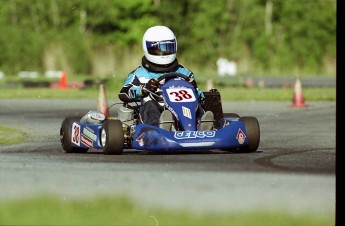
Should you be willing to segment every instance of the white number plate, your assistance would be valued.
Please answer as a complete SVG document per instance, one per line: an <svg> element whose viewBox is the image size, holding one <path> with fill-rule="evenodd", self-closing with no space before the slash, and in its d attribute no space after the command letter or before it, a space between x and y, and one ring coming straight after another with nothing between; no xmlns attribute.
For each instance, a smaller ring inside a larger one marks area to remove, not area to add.
<svg viewBox="0 0 345 226"><path fill-rule="evenodd" d="M173 102L192 102L196 100L195 96L192 89L188 88L169 88L165 91L167 91L169 98L170 101Z"/></svg>

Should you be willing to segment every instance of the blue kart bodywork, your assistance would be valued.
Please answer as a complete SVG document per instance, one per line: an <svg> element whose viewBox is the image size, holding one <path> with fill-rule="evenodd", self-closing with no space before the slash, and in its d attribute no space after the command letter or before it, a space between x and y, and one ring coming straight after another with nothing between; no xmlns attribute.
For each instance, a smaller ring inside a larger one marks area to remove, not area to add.
<svg viewBox="0 0 345 226"><path fill-rule="evenodd" d="M237 121L231 123L231 126L226 126L220 130L198 131L181 131L171 132L152 126L142 124L137 126L133 141L132 148L139 149L155 151L188 150L213 149L225 149L236 148L248 144L248 139L246 139L246 130L242 122Z"/></svg>
<svg viewBox="0 0 345 226"><path fill-rule="evenodd" d="M198 130L198 121L196 117L196 113L198 108L198 102L197 93L193 85L188 82L184 79L175 77L168 80L161 86L163 100L166 109L170 110L175 117L177 122L177 127L176 131L168 131L158 127L138 122L131 125L132 130L132 134L128 135L130 141L123 145L122 148L131 148L141 150L158 151L156 152L185 150L216 149L231 150L235 149L248 148L250 145L250 138L254 133L255 145L249 148L249 153L257 150L259 142L259 128L256 117L253 125L252 120L241 119L241 117L224 117L219 120L220 128L204 131ZM73 122L70 140L72 149L75 148L85 150L92 148L104 150L106 141L110 144L116 144L116 140L109 143L109 139L117 139L121 142L125 141L118 138L125 135L123 131L129 130L125 122L121 122L122 124L112 130L110 124L104 131L105 124L108 124L112 121L121 121L114 119L106 119L103 123L97 124L82 123L78 121ZM115 130L122 133L116 137L112 135L114 129ZM247 131L254 128L255 132Z"/></svg>
<svg viewBox="0 0 345 226"><path fill-rule="evenodd" d="M136 127L133 139L132 146L133 149L143 150L158 151L192 150L209 149L229 149L244 146L248 144L247 133L245 126L242 122L232 118L223 118L223 124L230 124L218 130L200 131L178 131L172 132L161 129L157 127L145 124L138 124ZM101 140L101 134L102 124L85 124L78 122L73 123L74 128L78 127L80 134L71 140L73 147L102 149L103 147Z"/></svg>

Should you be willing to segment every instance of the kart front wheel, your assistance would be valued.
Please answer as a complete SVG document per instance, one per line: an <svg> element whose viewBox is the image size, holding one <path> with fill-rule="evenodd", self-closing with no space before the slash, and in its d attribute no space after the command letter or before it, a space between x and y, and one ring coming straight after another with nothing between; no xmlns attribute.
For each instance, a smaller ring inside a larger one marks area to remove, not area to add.
<svg viewBox="0 0 345 226"><path fill-rule="evenodd" d="M107 120L103 122L103 126L101 132L101 142L103 146L103 153L109 155L114 154L118 155L123 153L124 143L124 134L122 124L120 120Z"/></svg>
<svg viewBox="0 0 345 226"><path fill-rule="evenodd" d="M247 136L249 140L249 144L240 148L240 151L243 152L255 152L258 148L260 141L260 130L259 123L256 117L247 116L245 117L240 117L239 120L240 121L244 123L247 132Z"/></svg>
<svg viewBox="0 0 345 226"><path fill-rule="evenodd" d="M74 122L79 122L81 118L82 117L77 117L71 116L73 117L69 117L65 118L61 125L60 130L60 141L64 152L69 153L86 153L88 150L88 148L82 148L74 147L71 145L72 133L72 126Z"/></svg>

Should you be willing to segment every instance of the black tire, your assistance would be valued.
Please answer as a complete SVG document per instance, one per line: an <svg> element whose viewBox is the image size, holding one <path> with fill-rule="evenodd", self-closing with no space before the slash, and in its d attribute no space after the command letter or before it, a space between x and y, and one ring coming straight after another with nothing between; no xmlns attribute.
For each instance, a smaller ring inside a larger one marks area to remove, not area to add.
<svg viewBox="0 0 345 226"><path fill-rule="evenodd" d="M88 150L88 148L82 148L72 147L71 143L72 131L72 124L75 122L80 121L81 117L77 117L71 116L73 117L69 117L65 118L61 125L60 130L60 141L62 145L63 151L66 153L86 153Z"/></svg>
<svg viewBox="0 0 345 226"><path fill-rule="evenodd" d="M238 114L234 113L223 113L223 118L240 118L240 116Z"/></svg>
<svg viewBox="0 0 345 226"><path fill-rule="evenodd" d="M103 150L104 154L109 155L116 154L114 155L119 155L123 153L124 143L124 134L122 124L120 120L107 120L103 122L103 125L101 135L101 141L103 146Z"/></svg>
<svg viewBox="0 0 345 226"><path fill-rule="evenodd" d="M247 136L249 140L249 144L240 148L240 152L254 152L258 149L260 141L260 130L259 123L256 117L247 116L245 117L240 117L239 120L243 122L245 126L247 132Z"/></svg>

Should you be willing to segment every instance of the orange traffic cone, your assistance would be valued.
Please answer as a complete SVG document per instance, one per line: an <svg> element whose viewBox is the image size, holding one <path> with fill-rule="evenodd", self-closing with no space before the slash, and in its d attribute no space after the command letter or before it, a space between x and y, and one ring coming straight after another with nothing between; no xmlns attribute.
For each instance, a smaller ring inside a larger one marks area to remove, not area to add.
<svg viewBox="0 0 345 226"><path fill-rule="evenodd" d="M65 72L62 72L61 76L60 77L59 84L59 88L64 89L68 88L67 87L67 77Z"/></svg>
<svg viewBox="0 0 345 226"><path fill-rule="evenodd" d="M252 78L250 77L248 77L245 82L245 86L246 88L250 88L254 87L254 82Z"/></svg>
<svg viewBox="0 0 345 226"><path fill-rule="evenodd" d="M307 106L304 101L304 98L302 90L302 85L300 80L298 76L295 81L294 90L293 98L291 107L305 107Z"/></svg>
<svg viewBox="0 0 345 226"><path fill-rule="evenodd" d="M98 98L98 102L97 106L98 110L102 112L105 116L106 118L110 117L110 115L107 100L105 88L106 87L102 84L100 84L99 94Z"/></svg>

